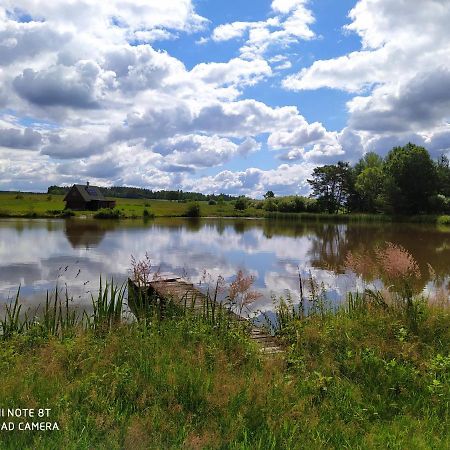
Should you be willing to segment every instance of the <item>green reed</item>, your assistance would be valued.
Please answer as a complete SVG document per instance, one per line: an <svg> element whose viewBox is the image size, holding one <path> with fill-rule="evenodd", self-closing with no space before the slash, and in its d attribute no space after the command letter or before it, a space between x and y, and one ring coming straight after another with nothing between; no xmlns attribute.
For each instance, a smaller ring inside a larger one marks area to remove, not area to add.
<svg viewBox="0 0 450 450"><path fill-rule="evenodd" d="M121 323L123 315L124 300L126 293L126 286L124 282L121 286L114 284L113 278L110 283L106 280L104 285L101 277L97 296L95 297L91 293L93 312L92 316L88 318L88 323L91 328L99 332L106 332L110 330Z"/></svg>
<svg viewBox="0 0 450 450"><path fill-rule="evenodd" d="M21 315L22 306L19 302L20 291L20 287L19 287L14 300L9 304L5 304L5 313L4 317L0 319L1 339L7 339L11 337L15 334L19 334L25 332L29 328L30 324L28 317L26 313L22 316Z"/></svg>

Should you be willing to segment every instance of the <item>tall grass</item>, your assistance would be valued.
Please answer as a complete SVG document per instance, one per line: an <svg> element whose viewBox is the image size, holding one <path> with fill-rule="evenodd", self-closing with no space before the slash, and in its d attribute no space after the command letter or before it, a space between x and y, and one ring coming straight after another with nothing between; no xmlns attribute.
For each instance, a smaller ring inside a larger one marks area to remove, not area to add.
<svg viewBox="0 0 450 450"><path fill-rule="evenodd" d="M4 340L10 338L15 334L22 333L29 328L29 320L26 314L21 318L21 312L22 306L19 302L20 290L20 286L13 301L9 304L5 304L5 315L0 319L0 323L1 335Z"/></svg>
<svg viewBox="0 0 450 450"><path fill-rule="evenodd" d="M32 310L23 311L20 301L20 287L12 303L5 305L5 313L0 320L0 338L6 341L15 335L24 334L32 331L48 337L52 336L64 339L72 336L78 332L90 330L101 334L111 330L122 322L126 289L125 285L116 285L113 280L104 282L101 277L97 296L91 295L93 313L89 315L85 311L82 315L73 304L73 298L69 296L67 286L62 296L60 288L56 286L53 293L47 292L45 303Z"/></svg>
<svg viewBox="0 0 450 450"><path fill-rule="evenodd" d="M280 335L287 349L284 359L263 359L242 335L217 318L229 308L220 308L220 284L212 283L198 314L191 314L197 304L187 295L177 313L167 312L163 320L120 323L108 319L109 332L99 333L87 325L79 332L62 339L35 340L32 327L29 333L18 334L14 331L0 346L0 368L2 372L0 403L13 407L29 407L36 404L51 408L51 420L58 421L60 432L11 432L2 434L1 448L112 448L149 449L172 448L242 449L293 448L335 449L422 448L450 448L450 310L425 303L416 331L411 329L401 309L381 292L349 294L348 302L336 311L320 299L322 288L307 278L302 283L305 314L301 313L298 299L292 294L279 309ZM107 301L103 298L107 283L102 283L102 296L92 296L95 303L101 302L106 316L114 317L119 309L111 306L111 299L121 297L108 286ZM53 317L60 317L58 304L62 304L63 317L67 296L60 295L56 307L52 296L45 309L52 312L48 328L55 330ZM22 312L11 303L11 318L18 318ZM218 333L217 323L224 325Z"/></svg>
<svg viewBox="0 0 450 450"><path fill-rule="evenodd" d="M100 277L100 282L97 296L95 297L91 294L93 313L88 323L95 331L103 333L108 331L121 323L123 312L124 298L126 294L126 286L124 283L119 286L115 285L113 279L108 284L108 281L103 285L102 277Z"/></svg>
<svg viewBox="0 0 450 450"><path fill-rule="evenodd" d="M39 307L36 312L37 324L40 325L41 331L48 336L59 336L63 338L72 335L79 322L79 318L76 310L69 307L69 303L73 301L73 299L69 298L67 287L66 286L64 299L61 299L60 295L60 291L57 285L54 292L54 297L53 302L48 292L47 291L45 306L42 313L42 320L40 323L38 319Z"/></svg>
<svg viewBox="0 0 450 450"><path fill-rule="evenodd" d="M357 223L380 222L390 222L394 220L394 218L390 216L381 214L365 214L361 213L341 214L313 213L292 213L268 212L264 216L269 219L273 219L291 221L325 222L344 223Z"/></svg>

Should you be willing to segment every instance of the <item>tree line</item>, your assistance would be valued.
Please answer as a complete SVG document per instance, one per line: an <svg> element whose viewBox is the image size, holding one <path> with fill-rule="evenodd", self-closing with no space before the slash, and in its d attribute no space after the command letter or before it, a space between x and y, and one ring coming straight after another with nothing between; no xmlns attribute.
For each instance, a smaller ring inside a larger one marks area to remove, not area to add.
<svg viewBox="0 0 450 450"><path fill-rule="evenodd" d="M308 181L312 190L312 197L316 199L318 211L331 213L348 212L381 213L407 215L430 213L450 213L450 170L449 159L443 154L436 162L432 159L428 151L423 147L409 143L402 147L394 147L384 159L374 152L369 152L353 166L346 162L341 161L335 164L316 167Z"/></svg>
<svg viewBox="0 0 450 450"><path fill-rule="evenodd" d="M207 195L195 192L185 192L181 190L163 190L155 191L150 189L121 186L116 186L112 187L98 187L104 196L118 198L145 199L181 201L206 201L210 200L219 201L226 201L235 200L237 197L225 194L213 194ZM57 186L56 185L48 187L47 194L64 195L69 191L70 186Z"/></svg>

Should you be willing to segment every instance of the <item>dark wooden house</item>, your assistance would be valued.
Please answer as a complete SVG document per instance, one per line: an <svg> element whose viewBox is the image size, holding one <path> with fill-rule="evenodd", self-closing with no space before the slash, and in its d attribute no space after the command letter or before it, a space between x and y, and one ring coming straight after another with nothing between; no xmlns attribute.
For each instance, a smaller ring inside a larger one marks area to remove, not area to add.
<svg viewBox="0 0 450 450"><path fill-rule="evenodd" d="M88 183L85 185L74 184L66 195L64 199L67 208L74 210L97 210L103 208L114 208L116 203L114 200L109 200L105 198L98 187L92 186Z"/></svg>

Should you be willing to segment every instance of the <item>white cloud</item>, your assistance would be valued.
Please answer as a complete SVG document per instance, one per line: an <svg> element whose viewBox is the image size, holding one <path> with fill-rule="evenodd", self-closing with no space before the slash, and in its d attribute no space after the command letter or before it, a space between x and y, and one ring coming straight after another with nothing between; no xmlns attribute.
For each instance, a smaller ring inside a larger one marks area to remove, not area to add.
<svg viewBox="0 0 450 450"><path fill-rule="evenodd" d="M246 41L240 50L241 56L250 59L259 58L271 48L284 48L301 40L309 40L315 37L315 33L310 28L315 21L314 17L311 11L308 7L309 0L274 0L271 5L271 12L275 15L264 21L246 22L237 21L220 25L213 30L212 39L218 42L241 38L248 34Z"/></svg>
<svg viewBox="0 0 450 450"><path fill-rule="evenodd" d="M255 168L249 168L244 171L236 172L232 172L228 170L220 172L214 176L204 177L196 182L186 179L184 183L187 189L199 189L203 192L228 193L232 193L239 192L251 196L261 198L264 193L269 189L274 191L278 195L297 193L302 194L308 193L309 189L306 181L313 169L314 165L306 163L307 164L283 164L273 169L267 170L263 170Z"/></svg>
<svg viewBox="0 0 450 450"><path fill-rule="evenodd" d="M4 111L0 118L0 182L2 186L41 189L52 183L73 183L81 176L102 184L128 184L156 188L176 188L260 195L270 188L280 193L304 192L306 179L314 165L345 159L354 161L366 150L388 151L389 147L411 140L425 145L436 155L450 147L449 107L450 77L449 0L419 0L414 9L407 1L359 0L352 11L346 32L357 33L361 40L361 49L334 59L317 61L297 74L285 77L284 86L292 90L318 89L324 87L344 90L354 95L347 105L349 118L344 130L330 131L320 122L309 123L301 114L301 97L297 106L272 106L248 97L258 83L268 80L276 81L277 72L292 67L289 45L314 38L312 2L301 0L274 0L268 17L261 20L234 22L216 27L209 38L191 39L209 44L196 50L208 49L223 40L242 39L238 56L225 60L217 58L188 66L167 52L155 50L150 43L160 40L177 39L206 28L207 20L197 14L190 0L97 2L86 0L44 2L40 0L5 0L0 8L0 105ZM199 180L199 175L237 158L242 165L246 155L268 149L286 163L270 170L255 168L234 172L226 170Z"/></svg>
<svg viewBox="0 0 450 450"><path fill-rule="evenodd" d="M220 25L213 30L212 39L217 42L226 41L234 39L243 37L245 32L250 28L257 26L255 22L235 22L231 23ZM258 23L263 24L263 21Z"/></svg>
<svg viewBox="0 0 450 450"><path fill-rule="evenodd" d="M442 136L442 130L449 122L450 87L450 2L446 0L416 0L413 5L405 0L394 2L387 0L359 0L349 14L351 22L345 27L347 31L357 33L361 39L362 49L343 56L327 60L319 60L296 74L287 76L283 82L285 88L291 90L303 90L325 88L338 89L358 94L348 102L349 128L358 133L366 150L379 150L385 153L393 143L403 145L409 140L419 144L429 143L434 150L439 141L445 151L447 143L434 135Z"/></svg>
<svg viewBox="0 0 450 450"><path fill-rule="evenodd" d="M191 71L191 75L209 84L220 85L236 84L240 86L251 85L255 84L265 77L271 76L272 72L270 67L266 61L262 59L254 59L249 61L239 58L235 58L225 63L202 63L195 66Z"/></svg>

